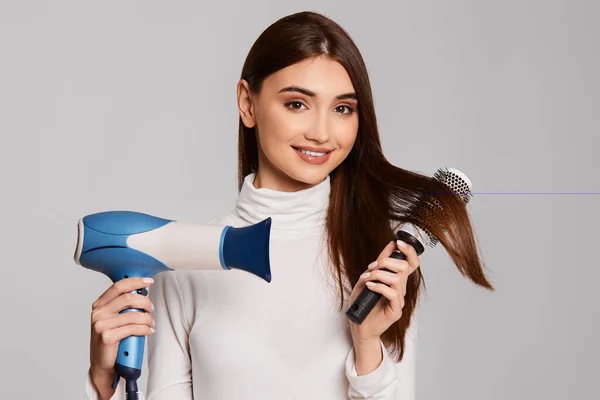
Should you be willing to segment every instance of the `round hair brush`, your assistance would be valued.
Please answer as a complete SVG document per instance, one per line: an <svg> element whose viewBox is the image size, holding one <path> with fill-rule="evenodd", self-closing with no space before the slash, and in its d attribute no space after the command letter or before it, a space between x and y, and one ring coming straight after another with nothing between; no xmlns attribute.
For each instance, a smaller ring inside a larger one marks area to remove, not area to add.
<svg viewBox="0 0 600 400"><path fill-rule="evenodd" d="M412 245L418 256L423 253L426 246L433 247L440 241L435 236L423 226L415 225L411 223L404 223L398 230L395 235L397 239ZM454 168L441 168L434 174L434 178L445 184L467 204L472 196L471 191L472 187L471 182L465 174ZM354 323L360 325L378 302L383 295L372 291L365 287L347 311L346 316ZM426 221L435 224L440 214L444 211L438 200L430 194L424 194L408 212L412 219L419 221ZM404 260L407 256L396 250L389 257Z"/></svg>

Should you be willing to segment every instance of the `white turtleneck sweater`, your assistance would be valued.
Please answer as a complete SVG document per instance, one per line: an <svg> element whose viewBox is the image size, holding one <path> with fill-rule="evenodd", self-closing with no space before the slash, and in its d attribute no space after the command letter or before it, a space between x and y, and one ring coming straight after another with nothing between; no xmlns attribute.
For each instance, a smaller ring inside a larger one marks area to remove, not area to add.
<svg viewBox="0 0 600 400"><path fill-rule="evenodd" d="M300 399L323 400L362 399L415 400L415 345L417 329L416 315L407 333L405 355L400 364L391 360L389 350L381 343L384 357L377 369L365 376L358 376L355 368L353 345L344 311L338 311L339 301L335 278L329 274L324 226L330 191L330 178L311 188L295 192L281 192L253 186L255 174L247 175L232 213L209 223L217 225L247 226L272 217L270 250L272 281L268 283L245 271L170 271L157 274L148 294L154 305L155 333L147 340L148 375L146 391L140 390L140 400L277 400ZM89 400L99 399L88 372L86 389ZM122 378L112 399L125 400L125 386Z"/></svg>

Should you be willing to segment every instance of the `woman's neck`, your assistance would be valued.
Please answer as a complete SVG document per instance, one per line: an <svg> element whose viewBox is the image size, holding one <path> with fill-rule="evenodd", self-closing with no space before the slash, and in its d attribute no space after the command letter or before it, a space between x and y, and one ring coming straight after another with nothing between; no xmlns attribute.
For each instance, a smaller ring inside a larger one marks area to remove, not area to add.
<svg viewBox="0 0 600 400"><path fill-rule="evenodd" d="M254 179L253 185L256 189L265 188L282 192L295 192L307 189L316 185L296 180L282 172L273 170L274 169L259 168Z"/></svg>
<svg viewBox="0 0 600 400"><path fill-rule="evenodd" d="M236 204L236 211L244 219L250 223L257 223L267 218L272 218L273 229L292 230L302 230L322 227L325 223L330 191L330 181L329 176L319 183L302 190L288 191L279 190L268 187L257 187L253 182L257 181L257 173L251 173L245 177Z"/></svg>

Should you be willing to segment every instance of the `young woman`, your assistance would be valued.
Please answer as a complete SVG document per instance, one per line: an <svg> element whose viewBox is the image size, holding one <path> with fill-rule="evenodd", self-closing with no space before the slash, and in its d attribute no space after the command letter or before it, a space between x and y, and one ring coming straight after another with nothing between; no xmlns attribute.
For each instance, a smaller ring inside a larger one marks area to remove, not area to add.
<svg viewBox="0 0 600 400"><path fill-rule="evenodd" d="M93 305L90 366L86 389L90 399L125 399L123 381L112 391L113 368L119 341L129 335L148 335L148 386L145 395L148 400L185 399L235 400L240 399L366 399L413 400L415 391L416 310L422 276L415 248L393 241L395 224L410 220L407 209L424 193L444 190L437 180L395 167L386 160L382 152L367 71L357 48L347 33L332 20L316 13L304 12L281 18L262 33L248 53L237 89L240 122L239 137L239 195L233 211L211 223L244 227L272 217L271 244L272 282L268 284L246 272L177 271L156 275L149 298L127 293L152 284L133 277L112 285ZM483 273L465 205L454 196L441 196L439 200L447 214L435 225L425 226L445 247L463 275L484 288L493 289ZM343 313L365 287L384 296L361 325L352 324ZM128 307L143 308L149 313L118 313ZM396 249L408 256L406 261L389 257Z"/></svg>

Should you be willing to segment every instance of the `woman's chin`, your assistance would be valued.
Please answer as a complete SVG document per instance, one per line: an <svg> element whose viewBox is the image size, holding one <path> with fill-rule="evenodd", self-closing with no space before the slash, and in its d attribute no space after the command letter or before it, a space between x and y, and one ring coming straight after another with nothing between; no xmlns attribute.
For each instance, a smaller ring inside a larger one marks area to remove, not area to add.
<svg viewBox="0 0 600 400"><path fill-rule="evenodd" d="M292 177L296 180L304 184L312 186L316 185L323 182L327 177L331 171L329 169L321 168L319 170L309 171L305 170L303 171L299 171Z"/></svg>

